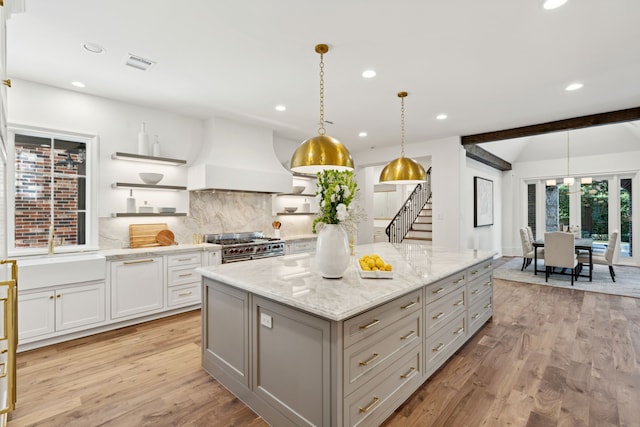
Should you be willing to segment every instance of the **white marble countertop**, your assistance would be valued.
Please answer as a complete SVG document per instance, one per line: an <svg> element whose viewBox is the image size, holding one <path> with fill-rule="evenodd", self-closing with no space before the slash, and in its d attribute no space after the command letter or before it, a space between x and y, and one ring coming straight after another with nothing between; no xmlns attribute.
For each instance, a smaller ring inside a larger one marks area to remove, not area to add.
<svg viewBox="0 0 640 427"><path fill-rule="evenodd" d="M295 235L281 238L287 242L291 242L293 241L304 240L317 239L317 234L304 234L302 235Z"/></svg>
<svg viewBox="0 0 640 427"><path fill-rule="evenodd" d="M195 270L204 276L327 319L337 321L346 319L369 309L493 257L494 252L462 249L439 248L409 243L397 244L381 243L356 246L356 254L342 279L323 279L316 268L315 253L283 256L200 268ZM361 255L376 253L393 266L394 277L390 279L365 279L360 277L355 263Z"/></svg>
<svg viewBox="0 0 640 427"><path fill-rule="evenodd" d="M101 250L98 252L105 256L107 260L115 260L129 258L133 256L148 257L162 255L177 254L192 251L220 251L223 246L215 244L204 243L202 244L183 244L163 246L140 248L124 248Z"/></svg>

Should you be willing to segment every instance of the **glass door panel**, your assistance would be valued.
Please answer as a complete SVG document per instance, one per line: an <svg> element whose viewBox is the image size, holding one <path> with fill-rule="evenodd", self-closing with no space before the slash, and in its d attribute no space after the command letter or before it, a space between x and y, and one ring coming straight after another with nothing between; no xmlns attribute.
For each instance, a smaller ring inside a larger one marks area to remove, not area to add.
<svg viewBox="0 0 640 427"><path fill-rule="evenodd" d="M598 181L594 180L591 184L581 184L581 220L583 237L590 237L594 239L594 250L604 250L604 245L608 242L609 228L609 220L608 216L609 208L609 186L607 180Z"/></svg>
<svg viewBox="0 0 640 427"><path fill-rule="evenodd" d="M632 179L628 178L620 179L620 223L621 227L620 232L620 258L630 258L633 256L632 237Z"/></svg>

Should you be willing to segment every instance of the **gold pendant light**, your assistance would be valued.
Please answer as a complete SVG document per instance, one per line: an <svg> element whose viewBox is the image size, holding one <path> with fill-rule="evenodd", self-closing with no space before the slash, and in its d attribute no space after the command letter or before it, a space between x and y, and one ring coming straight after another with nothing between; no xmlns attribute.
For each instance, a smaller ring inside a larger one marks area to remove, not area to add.
<svg viewBox="0 0 640 427"><path fill-rule="evenodd" d="M408 92L399 92L397 96L401 98L401 156L387 164L381 172L379 181L392 184L415 184L426 181L426 174L425 170L419 163L412 159L405 157L404 149L405 135L405 115L404 98L408 96Z"/></svg>
<svg viewBox="0 0 640 427"><path fill-rule="evenodd" d="M324 68L323 55L328 52L329 48L326 44L320 44L315 46L315 51L320 54L320 127L318 130L318 135L305 140L295 151L292 156L290 169L295 172L301 173L314 174L323 170L330 169L342 171L354 169L354 165L351 155L345 146L336 139L327 135L324 126Z"/></svg>

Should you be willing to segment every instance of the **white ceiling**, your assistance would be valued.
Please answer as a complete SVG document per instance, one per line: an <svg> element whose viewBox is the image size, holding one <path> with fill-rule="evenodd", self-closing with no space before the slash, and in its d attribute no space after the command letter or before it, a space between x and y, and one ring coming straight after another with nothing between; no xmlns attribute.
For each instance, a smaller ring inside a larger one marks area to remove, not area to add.
<svg viewBox="0 0 640 427"><path fill-rule="evenodd" d="M319 55L313 51L317 43L328 43L331 49L325 56L326 104L327 133L339 139L355 152L400 142L400 103L396 92L406 90L406 143L459 135L473 134L640 106L640 24L640 0L570 0L564 7L549 12L541 8L542 0L399 0L181 0L26 0L26 13L12 16L8 23L7 54L9 76L203 118L218 115L270 126L281 136L300 141L316 134L319 118ZM158 62L147 73L122 65L129 52ZM84 42L100 43L107 52L93 55L82 48ZM584 89L566 93L564 87L575 80L584 83ZM377 70L377 77L365 81L360 74L369 67ZM69 86L75 79L86 83L84 90ZM276 104L285 104L287 112L275 112ZM435 115L445 112L449 119L438 122ZM369 137L358 138L359 131L366 131Z"/></svg>

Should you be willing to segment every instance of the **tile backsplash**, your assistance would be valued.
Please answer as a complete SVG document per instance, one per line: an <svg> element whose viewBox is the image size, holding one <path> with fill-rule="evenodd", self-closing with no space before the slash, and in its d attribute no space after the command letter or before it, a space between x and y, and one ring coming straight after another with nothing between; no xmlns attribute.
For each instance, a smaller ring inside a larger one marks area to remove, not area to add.
<svg viewBox="0 0 640 427"><path fill-rule="evenodd" d="M277 219L282 223L281 232L281 238L311 234L312 224L315 215L306 215L278 216L272 214L272 198L271 194L205 190L189 192L189 198L190 212L188 217L151 217L129 218L99 218L99 244L101 249L109 249L129 247L129 224L136 223L167 223L168 228L173 231L177 242L183 244L192 243L193 233L223 233L261 231L269 236L273 236L272 222Z"/></svg>

